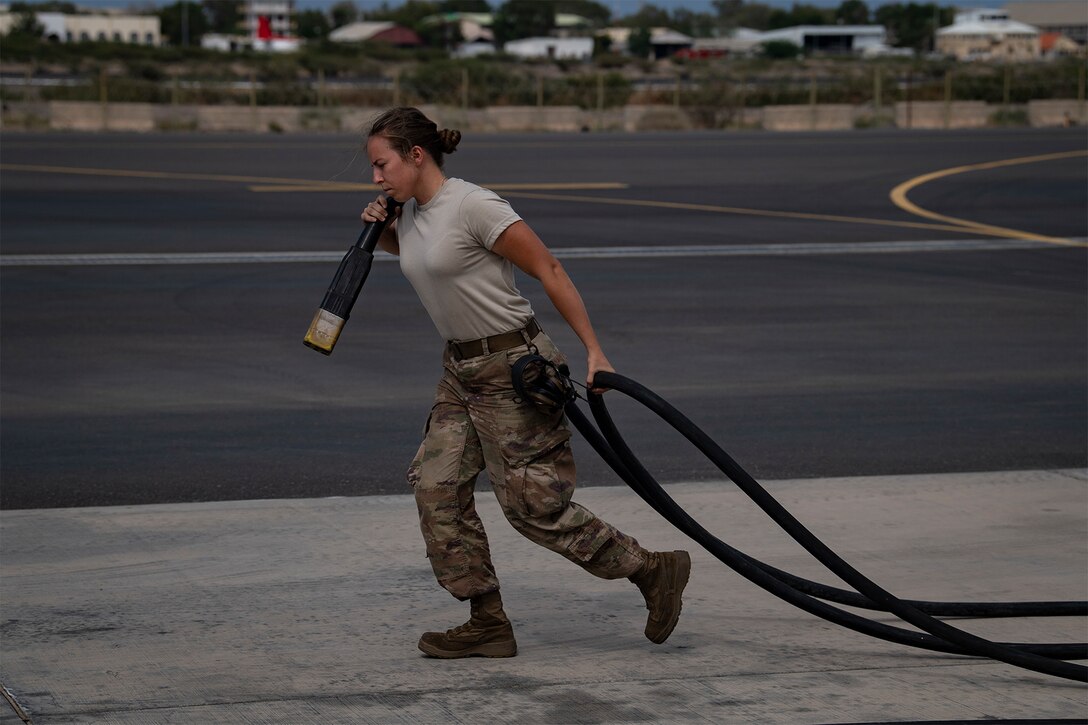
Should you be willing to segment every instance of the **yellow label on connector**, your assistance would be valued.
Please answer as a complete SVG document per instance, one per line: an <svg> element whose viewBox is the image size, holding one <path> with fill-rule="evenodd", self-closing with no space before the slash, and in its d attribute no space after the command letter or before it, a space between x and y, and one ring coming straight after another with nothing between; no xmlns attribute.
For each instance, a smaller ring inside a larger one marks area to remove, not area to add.
<svg viewBox="0 0 1088 725"><path fill-rule="evenodd" d="M304 338L304 344L327 355L331 353L346 320L323 309L318 309Z"/></svg>

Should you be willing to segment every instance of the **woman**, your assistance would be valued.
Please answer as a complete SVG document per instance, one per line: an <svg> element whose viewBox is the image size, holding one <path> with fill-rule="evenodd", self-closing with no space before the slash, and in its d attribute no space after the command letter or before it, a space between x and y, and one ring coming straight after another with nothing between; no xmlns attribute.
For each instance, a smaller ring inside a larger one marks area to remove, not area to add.
<svg viewBox="0 0 1088 725"><path fill-rule="evenodd" d="M562 411L549 412L513 395L511 364L532 349L558 364L564 359L534 318L531 306L514 285L513 267L540 281L551 302L587 348L588 386L598 371L612 371L591 325L581 297L558 261L508 203L492 192L459 179L446 177L442 169L445 154L454 152L462 134L438 127L415 108L395 108L381 115L368 131L367 148L375 185L404 206L379 239L381 248L400 257L401 269L414 288L446 343L442 373L423 441L409 469L427 552L439 584L460 600L471 601L469 622L445 632L426 632L418 647L429 656L448 658L472 656L506 657L516 655L516 641L503 607L484 529L473 504L476 475L486 469L500 506L512 526L529 539L556 552L603 579L627 577L643 592L649 611L645 635L658 644L668 637L677 621L691 564L687 552L650 552L570 499L575 485L574 463ZM388 217L385 195L377 197L361 215L367 223Z"/></svg>

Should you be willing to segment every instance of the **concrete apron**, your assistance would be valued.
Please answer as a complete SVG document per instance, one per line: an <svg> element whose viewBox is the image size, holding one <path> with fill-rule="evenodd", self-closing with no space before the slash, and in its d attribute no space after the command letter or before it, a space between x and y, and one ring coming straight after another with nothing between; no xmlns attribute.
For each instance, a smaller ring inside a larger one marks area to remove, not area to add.
<svg viewBox="0 0 1088 725"><path fill-rule="evenodd" d="M3 684L35 723L447 723L451 722L588 723L634 722L821 723L942 719L1084 717L1088 710L1085 686L988 661L937 654L871 639L819 620L768 595L687 541L624 487L581 489L575 498L653 549L690 548L695 563L678 629L663 646L643 639L644 607L637 590L629 582L596 580L565 560L520 538L505 522L489 491L477 496L521 650L515 659L442 661L425 658L415 649L419 633L462 623L468 610L436 587L425 559L412 498L399 496L10 511L0 514L2 540ZM899 596L939 600L996 601L1084 599L1088 590L1088 473L1079 470L784 481L766 486L788 509L856 567ZM832 584L838 584L729 483L672 484L667 490L720 539L770 564ZM1003 641L1085 641L1083 619L955 620L954 625ZM14 711L0 701L0 722L19 723Z"/></svg>

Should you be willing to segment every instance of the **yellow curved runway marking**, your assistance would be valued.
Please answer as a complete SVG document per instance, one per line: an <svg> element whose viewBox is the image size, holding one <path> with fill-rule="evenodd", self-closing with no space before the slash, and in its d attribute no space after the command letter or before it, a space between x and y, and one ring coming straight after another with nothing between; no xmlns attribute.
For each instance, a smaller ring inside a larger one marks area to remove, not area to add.
<svg viewBox="0 0 1088 725"><path fill-rule="evenodd" d="M513 191L504 195L510 197L577 202L658 208L778 218L898 227L947 231L979 235L982 231L958 225L936 224L861 217L854 217L813 213L767 210L678 202L651 200L623 199L608 197L593 197L551 194L543 194Z"/></svg>
<svg viewBox="0 0 1088 725"><path fill-rule="evenodd" d="M625 189L627 184L598 183L581 184L495 184L488 187L503 191L507 196L603 204L649 207L820 221L928 229L966 233L977 233L960 225L953 226L924 223L805 213L764 210L666 201L621 199L605 197L531 193L530 189L538 191ZM375 185L287 178L112 169L21 164L0 164L0 170L79 175L177 180L207 181L249 184L252 191L273 192L285 191L326 192L377 190Z"/></svg>
<svg viewBox="0 0 1088 725"><path fill-rule="evenodd" d="M1070 152L949 169L920 176L896 187L892 194L897 206L911 213L949 223L939 224L800 212L795 212L652 200L624 199L609 197L532 193L536 191L627 189L627 184L609 182L567 183L528 183L490 184L489 188L503 191L506 196L587 203L672 209L789 219L947 231L966 234L995 236L1073 246L1088 246L1087 244L1049 237L947 217L917 207L906 199L906 192L926 181L964 171L1078 155L1083 152ZM129 178L202 181L248 184L251 191L270 192L292 191L312 192L375 191L378 187L368 184L290 178L112 169L0 163L0 170ZM902 203L895 200L901 196Z"/></svg>
<svg viewBox="0 0 1088 725"><path fill-rule="evenodd" d="M1066 246L1088 246L1071 240L1040 235L1029 232L990 225L940 214L919 207L907 198L908 193L919 186L933 180L967 172L998 168L1016 165L1084 156L1088 156L1088 151L1072 151L1009 159L954 167L920 175L898 185L890 193L890 199L898 207L915 215L955 225L989 235L1009 238L1043 242Z"/></svg>

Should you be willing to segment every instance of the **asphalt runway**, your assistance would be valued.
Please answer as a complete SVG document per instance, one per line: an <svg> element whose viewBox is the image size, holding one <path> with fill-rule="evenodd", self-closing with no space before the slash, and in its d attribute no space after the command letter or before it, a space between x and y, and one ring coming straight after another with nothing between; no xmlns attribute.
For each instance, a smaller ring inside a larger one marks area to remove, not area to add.
<svg viewBox="0 0 1088 725"><path fill-rule="evenodd" d="M467 135L446 172L499 189L559 255L584 296L612 364L684 410L758 479L1085 467L1088 463L1088 144L1083 129L936 132ZM374 195L360 140L350 136L4 134L0 138L0 502L4 509L164 502L404 493L403 471L415 450L437 377L441 341L393 262L377 263L336 351L324 358L300 342L341 256L358 234L361 207ZM663 482L703 480L721 476L661 424L613 392L607 398L629 441ZM521 278L543 324L571 356L575 374L585 374L579 346L532 280ZM578 441L581 486L619 483L582 441Z"/></svg>

